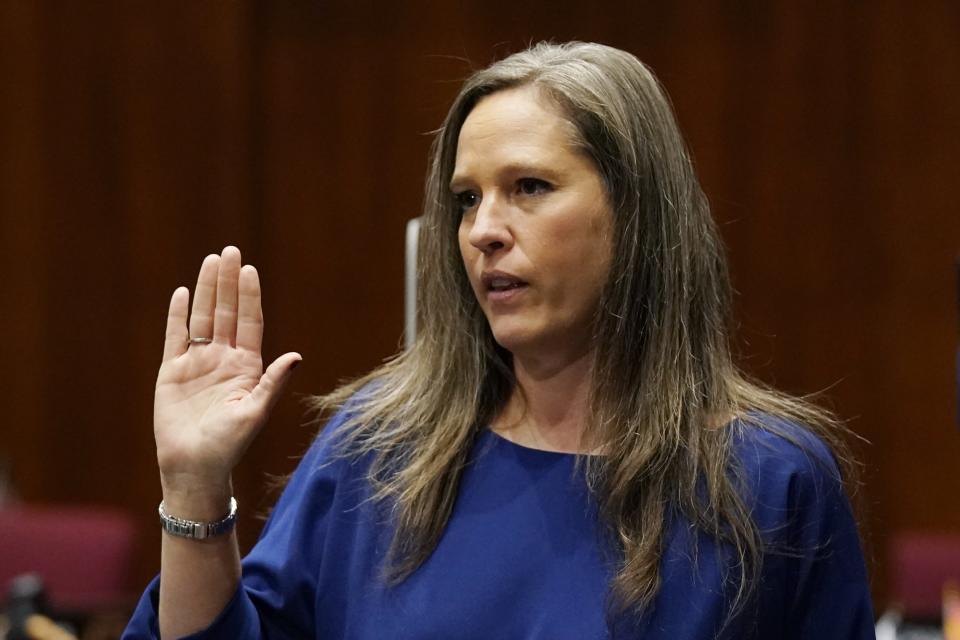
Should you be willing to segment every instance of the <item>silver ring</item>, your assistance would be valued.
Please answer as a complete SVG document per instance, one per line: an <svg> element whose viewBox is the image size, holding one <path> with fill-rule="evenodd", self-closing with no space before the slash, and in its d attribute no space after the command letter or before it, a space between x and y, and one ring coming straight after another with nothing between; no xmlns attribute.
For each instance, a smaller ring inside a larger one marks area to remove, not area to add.
<svg viewBox="0 0 960 640"><path fill-rule="evenodd" d="M202 338L188 338L187 342L191 345L194 344L208 344L213 342L213 338L200 337Z"/></svg>

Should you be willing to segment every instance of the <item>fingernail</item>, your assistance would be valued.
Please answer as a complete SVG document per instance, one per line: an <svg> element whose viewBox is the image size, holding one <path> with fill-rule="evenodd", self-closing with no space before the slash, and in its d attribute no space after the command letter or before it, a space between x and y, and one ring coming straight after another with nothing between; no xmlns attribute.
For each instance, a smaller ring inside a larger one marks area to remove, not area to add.
<svg viewBox="0 0 960 640"><path fill-rule="evenodd" d="M303 360L295 360L290 366L290 368L291 370L296 368L302 361Z"/></svg>

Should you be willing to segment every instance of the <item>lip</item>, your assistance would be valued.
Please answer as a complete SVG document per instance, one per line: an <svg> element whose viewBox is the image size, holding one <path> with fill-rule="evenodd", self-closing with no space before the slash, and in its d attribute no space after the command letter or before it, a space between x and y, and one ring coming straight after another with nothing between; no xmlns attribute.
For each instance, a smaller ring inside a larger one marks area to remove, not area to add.
<svg viewBox="0 0 960 640"><path fill-rule="evenodd" d="M518 276L508 272L497 270L483 271L480 280L488 300L493 303L506 303L511 302L522 296L528 287L528 283ZM492 287L496 282L505 280L510 281L516 285L510 288L494 290Z"/></svg>
<svg viewBox="0 0 960 640"><path fill-rule="evenodd" d="M490 290L493 284L497 280L508 280L517 282L525 285L528 283L520 277L509 272L498 270L486 270L481 273L481 282L486 290Z"/></svg>
<svg viewBox="0 0 960 640"><path fill-rule="evenodd" d="M524 284L510 289L497 291L491 290L486 293L487 299L491 303L497 305L512 303L522 296L526 291L528 285Z"/></svg>

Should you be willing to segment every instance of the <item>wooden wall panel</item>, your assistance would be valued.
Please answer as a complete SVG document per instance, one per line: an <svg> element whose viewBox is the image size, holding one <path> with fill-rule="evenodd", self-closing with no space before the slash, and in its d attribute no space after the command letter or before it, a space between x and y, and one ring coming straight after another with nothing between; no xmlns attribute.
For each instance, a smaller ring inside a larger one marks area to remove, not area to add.
<svg viewBox="0 0 960 640"><path fill-rule="evenodd" d="M46 297L39 284L45 277L45 263L41 260L43 228L41 224L43 181L40 67L41 59L39 30L41 19L35 6L4 4L0 6L0 73L3 89L0 93L0 210L0 271L4 275L3 302L0 312L0 386L5 414L3 421L3 454L10 459L21 491L39 495L44 476L32 465L43 458L43 444L37 433L45 422L42 387L44 370L42 366L45 351L52 346L46 341L41 321L47 316Z"/></svg>
<svg viewBox="0 0 960 640"><path fill-rule="evenodd" d="M878 596L884 596L883 549L890 532L910 528L960 531L956 481L948 472L958 452L952 365L956 339L952 261L960 249L960 223L951 188L960 136L960 8L945 2L800 5L793 3L478 2L239 2L184 5L70 4L40 1L0 4L0 265L5 276L0 348L0 399L7 410L0 449L13 459L20 494L30 501L112 504L136 514L144 535L137 584L157 570L159 537L152 514L158 491L150 421L167 297L178 284L191 285L203 255L235 243L260 270L265 292L267 358L295 348L305 355L290 392L236 474L244 546L251 544L260 526L253 514L270 506L264 475L287 473L312 436L298 400L368 370L395 351L402 335L402 243L405 221L419 212L430 135L468 71L540 38L597 40L630 50L653 67L670 93L730 250L738 297L739 349L748 370L797 394L827 389L826 398L870 444L860 445Z"/></svg>
<svg viewBox="0 0 960 640"><path fill-rule="evenodd" d="M0 118L5 135L0 150L4 272L11 284L3 308L2 333L6 336L2 372L3 404L11 409L2 448L12 458L18 491L26 501L113 504L136 513L144 531L144 551L137 573L137 583L155 571L157 534L150 505L159 495L151 429L152 391L162 344L165 301L178 284L191 284L203 255L230 243L247 244L252 227L248 62L242 57L249 44L242 4L189 12L152 7L5 3L0 23L4 27L3 85L15 81L5 96Z"/></svg>

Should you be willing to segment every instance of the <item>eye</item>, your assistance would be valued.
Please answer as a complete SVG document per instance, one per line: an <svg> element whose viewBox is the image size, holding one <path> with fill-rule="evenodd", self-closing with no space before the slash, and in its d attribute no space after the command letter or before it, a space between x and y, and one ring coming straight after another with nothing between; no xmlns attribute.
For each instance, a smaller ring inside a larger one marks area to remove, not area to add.
<svg viewBox="0 0 960 640"><path fill-rule="evenodd" d="M464 191L454 194L454 198L461 212L464 212L476 206L479 202L479 195L472 191Z"/></svg>
<svg viewBox="0 0 960 640"><path fill-rule="evenodd" d="M517 181L517 191L524 195L537 195L551 191L553 187L547 182L543 180L535 178L522 178Z"/></svg>

